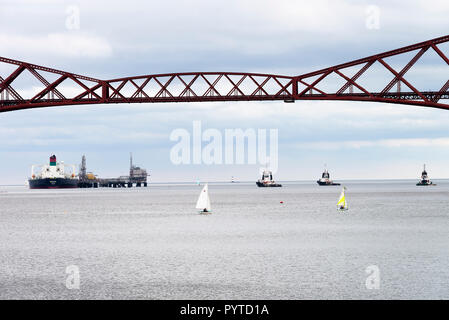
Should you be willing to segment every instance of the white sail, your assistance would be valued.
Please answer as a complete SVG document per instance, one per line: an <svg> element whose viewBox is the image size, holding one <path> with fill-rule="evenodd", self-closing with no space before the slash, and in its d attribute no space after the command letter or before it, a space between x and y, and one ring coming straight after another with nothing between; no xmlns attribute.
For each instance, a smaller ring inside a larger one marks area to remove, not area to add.
<svg viewBox="0 0 449 320"><path fill-rule="evenodd" d="M196 209L204 210L205 209L209 212L211 211L211 207L209 195L208 190L208 184L205 184L200 194L196 205Z"/></svg>

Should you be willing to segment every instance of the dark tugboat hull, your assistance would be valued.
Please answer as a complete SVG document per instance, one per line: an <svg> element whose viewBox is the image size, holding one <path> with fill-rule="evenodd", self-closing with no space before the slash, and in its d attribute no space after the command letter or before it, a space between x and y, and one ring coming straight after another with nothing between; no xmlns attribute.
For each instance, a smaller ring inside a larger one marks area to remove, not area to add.
<svg viewBox="0 0 449 320"><path fill-rule="evenodd" d="M257 183L256 181L256 185L259 187L282 187L282 185L280 184L275 183L267 184L262 183L258 181Z"/></svg>
<svg viewBox="0 0 449 320"><path fill-rule="evenodd" d="M52 179L50 178L47 178L43 179L30 179L29 182L29 188L32 189L59 189L78 188L78 180L76 179L56 178Z"/></svg>
<svg viewBox="0 0 449 320"><path fill-rule="evenodd" d="M318 185L323 186L338 186L341 184L339 183L333 183L335 182L329 183L318 181L317 181Z"/></svg>
<svg viewBox="0 0 449 320"><path fill-rule="evenodd" d="M419 182L415 185L418 186L436 186L436 184L430 183L425 183Z"/></svg>

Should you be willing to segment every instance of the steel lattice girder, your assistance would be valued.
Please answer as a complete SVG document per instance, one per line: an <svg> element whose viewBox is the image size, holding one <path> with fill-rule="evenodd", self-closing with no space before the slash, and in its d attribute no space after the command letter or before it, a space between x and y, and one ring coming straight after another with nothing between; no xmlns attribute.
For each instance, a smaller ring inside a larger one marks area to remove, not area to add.
<svg viewBox="0 0 449 320"><path fill-rule="evenodd" d="M292 103L297 100L332 100L365 101L393 103L449 109L449 105L440 103L440 99L449 99L449 79L441 87L431 91L420 91L410 82L406 80L405 75L412 67L427 51L432 50L449 66L449 60L437 45L449 42L449 35L409 46L297 76L289 76L266 74L219 72L200 72L148 75L106 80L101 80L11 59L0 57L0 63L18 66L6 78L0 77L0 112L5 112L30 108L90 104L126 103L189 102L222 101L262 101L279 100ZM357 81L376 63L380 64L391 73L392 78L380 92L371 92ZM15 80L26 70L43 85L42 90L29 98L23 98L13 86ZM384 59L418 51L400 71L396 70ZM332 75L336 75L345 82L338 90L330 91L317 87ZM70 98L65 96L58 88L68 79L79 89L80 93ZM55 75L57 79L50 83L39 71ZM345 75L345 68L361 68L351 76ZM400 87L401 83L408 87L410 91L402 91ZM399 86L397 92L390 92L395 85ZM358 89L358 93L353 92L354 87Z"/></svg>

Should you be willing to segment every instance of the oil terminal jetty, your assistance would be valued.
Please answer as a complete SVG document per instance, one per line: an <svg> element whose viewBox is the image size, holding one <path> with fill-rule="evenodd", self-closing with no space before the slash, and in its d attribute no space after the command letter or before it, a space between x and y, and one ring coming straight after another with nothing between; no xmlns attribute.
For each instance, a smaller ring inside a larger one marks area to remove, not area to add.
<svg viewBox="0 0 449 320"><path fill-rule="evenodd" d="M114 188L122 188L143 187L147 187L148 185L147 179L148 175L146 169L141 168L133 164L133 159L131 153L130 160L130 167L128 176L122 176L115 178L99 178L91 172L87 172L86 158L84 155L82 158L82 162L80 166L78 188L97 188L101 187Z"/></svg>

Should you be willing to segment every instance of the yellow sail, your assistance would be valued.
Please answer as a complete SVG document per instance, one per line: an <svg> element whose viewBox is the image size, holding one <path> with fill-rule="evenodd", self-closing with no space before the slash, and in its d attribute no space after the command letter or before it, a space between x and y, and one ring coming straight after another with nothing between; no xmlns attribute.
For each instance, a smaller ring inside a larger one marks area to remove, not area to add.
<svg viewBox="0 0 449 320"><path fill-rule="evenodd" d="M345 195L343 194L338 203L337 204L337 205L341 205L341 204L345 205Z"/></svg>
<svg viewBox="0 0 449 320"><path fill-rule="evenodd" d="M337 208L338 206L339 210L347 210L347 206L345 196L345 187L343 187L343 189L341 193L340 197L337 203Z"/></svg>

